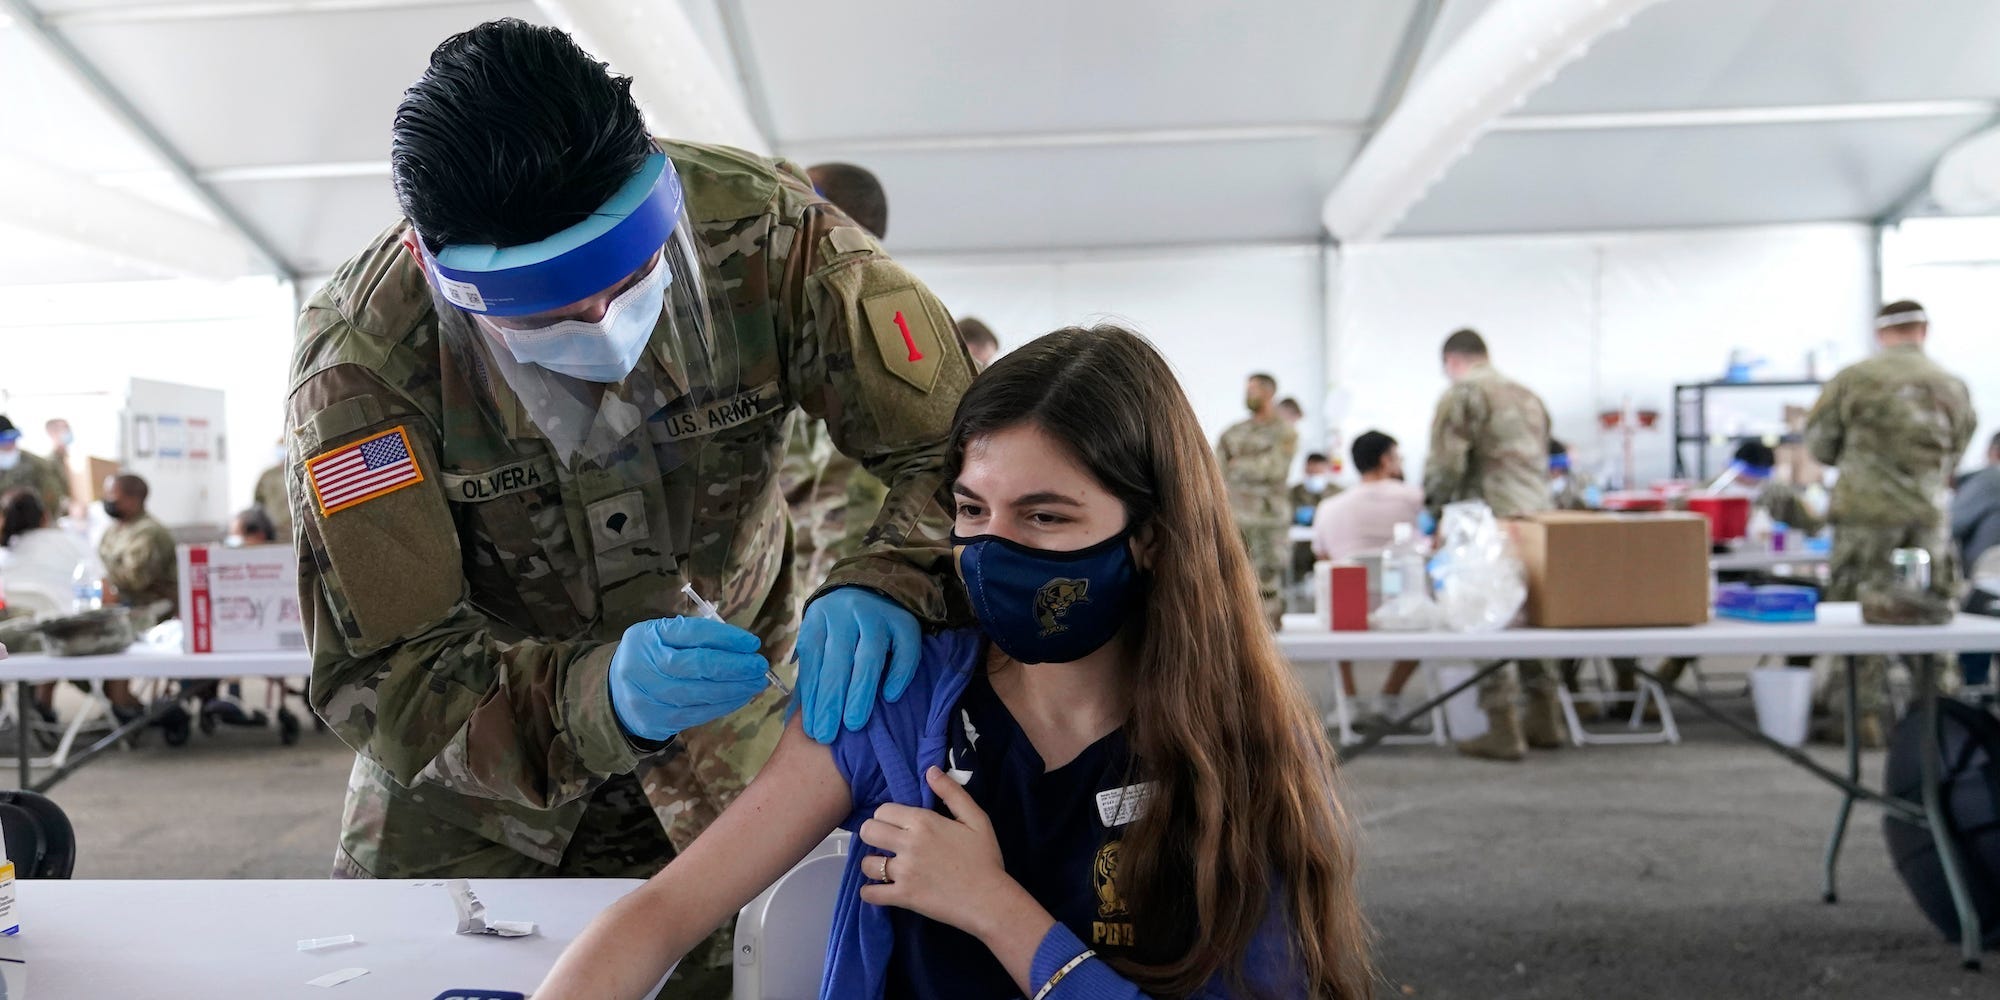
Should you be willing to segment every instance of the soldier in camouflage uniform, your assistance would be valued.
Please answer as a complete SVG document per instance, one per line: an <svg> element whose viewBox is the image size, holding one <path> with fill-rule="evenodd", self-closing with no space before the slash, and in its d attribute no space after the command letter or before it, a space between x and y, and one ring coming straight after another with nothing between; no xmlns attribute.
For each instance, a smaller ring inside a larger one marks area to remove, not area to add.
<svg viewBox="0 0 2000 1000"><path fill-rule="evenodd" d="M1948 605L1955 604L1958 581L1956 556L1949 539L1946 508L1956 466L1974 436L1978 421L1965 384L1930 360L1923 352L1929 324L1920 304L1902 300L1883 307L1876 318L1879 353L1840 372L1824 388L1805 426L1806 445L1816 460L1839 469L1828 519L1835 529L1828 600L1861 601L1893 589L1896 580L1890 554L1898 548L1921 548L1930 552L1933 594ZM1876 656L1861 659L1857 711L1861 738L1866 745L1881 746L1886 661Z"/></svg>
<svg viewBox="0 0 2000 1000"><path fill-rule="evenodd" d="M114 522L101 539L98 554L103 569L106 604L119 603L135 609L135 621L141 629L175 615L178 607L178 563L176 543L170 530L145 510L150 488L143 478L130 474L110 477L105 481L103 507ZM105 693L119 721L128 721L143 713L143 704L131 693L129 680L105 681Z"/></svg>
<svg viewBox="0 0 2000 1000"><path fill-rule="evenodd" d="M53 463L20 447L22 434L6 416L0 414L0 493L19 486L34 489L52 516L60 516L67 508L68 489L64 475Z"/></svg>
<svg viewBox="0 0 2000 1000"><path fill-rule="evenodd" d="M803 589L809 591L822 583L835 562L860 552L866 531L880 511L887 487L834 447L824 421L795 416L779 478L794 527L794 555ZM886 236L888 211L886 193L875 176L864 168L845 163L824 163L806 168L813 187L878 241Z"/></svg>
<svg viewBox="0 0 2000 1000"><path fill-rule="evenodd" d="M373 877L650 875L690 842L746 784L776 743L786 711L781 696L677 672L685 648L659 648L648 636L698 632L680 586L691 582L783 674L799 632L790 533L776 474L794 411L827 421L832 443L891 486L865 552L836 566L807 610L797 669L806 728L863 724L875 694L846 677L905 653L903 633L884 637L885 605L907 619L911 667L918 620L938 623L965 612L944 548L903 546L920 511L939 492L948 423L971 372L942 305L789 165L724 148L658 140L670 164L648 202L675 176L685 205L658 261L679 267L656 325L622 375L569 377L507 355L514 344L471 309L486 293L453 286L429 231L442 226L424 175L400 157L451 153L428 137L475 145L474 163L513 162L477 143L568 149L562 128L611 131L639 142L646 171L659 161L623 85L558 31L502 20L445 41L397 114L396 182L406 217L339 269L301 313L288 405L289 479L315 708L358 753L342 824L335 874ZM696 366L667 348L706 287L717 307L711 350L734 352L735 365ZM728 929L676 973L681 997L728 994ZM571 451L578 427L551 416L568 395L605 400L590 428L613 442L601 450ZM642 695L679 714L715 720L630 730ZM392 463L358 487L327 465L356 457ZM501 120L501 101L546 101L508 131L463 124ZM515 76L532 65L535 86L506 91L462 82ZM660 672L657 690L702 695L675 705L628 683ZM608 317L627 281L580 302Z"/></svg>
<svg viewBox="0 0 2000 1000"><path fill-rule="evenodd" d="M1470 329L1457 331L1446 340L1442 352L1445 371L1453 382L1436 409L1424 477L1426 504L1435 518L1450 503L1471 500L1484 501L1501 518L1551 510L1553 497L1548 478L1550 420L1542 400L1529 389L1505 377L1492 366L1484 339ZM1515 703L1519 690L1512 672L1503 668L1488 675L1480 684L1480 705L1490 721L1487 733L1457 745L1462 753L1489 759L1519 761L1529 746L1555 750L1567 738L1556 689L1557 673L1545 660L1523 660L1517 664L1528 697L1525 725Z"/></svg>
<svg viewBox="0 0 2000 1000"><path fill-rule="evenodd" d="M276 540L288 543L292 540L292 516L289 506L287 484L287 462L281 457L278 464L261 473L255 486L253 498L256 506L261 507L272 523ZM286 451L281 441L277 450L282 457Z"/></svg>
<svg viewBox="0 0 2000 1000"><path fill-rule="evenodd" d="M1285 483L1297 444L1296 432L1276 412L1277 385L1273 376L1259 373L1247 379L1245 402L1253 416L1226 429L1217 444L1217 455L1227 486L1231 505L1249 557L1258 574L1261 598L1272 630L1280 629L1284 606L1282 597L1288 562L1288 529L1292 520Z"/></svg>

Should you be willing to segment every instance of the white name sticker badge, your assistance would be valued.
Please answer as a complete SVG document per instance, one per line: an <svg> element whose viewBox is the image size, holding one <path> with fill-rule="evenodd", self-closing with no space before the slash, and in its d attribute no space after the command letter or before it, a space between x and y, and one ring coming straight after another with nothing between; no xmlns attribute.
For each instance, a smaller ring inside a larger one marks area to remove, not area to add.
<svg viewBox="0 0 2000 1000"><path fill-rule="evenodd" d="M466 309L484 312L487 306L477 286L467 282L463 282L438 275L438 285L446 299L453 304Z"/></svg>
<svg viewBox="0 0 2000 1000"><path fill-rule="evenodd" d="M1122 787L1100 791L1095 797L1101 824L1107 829L1125 826L1143 816L1158 788L1157 783L1145 782Z"/></svg>

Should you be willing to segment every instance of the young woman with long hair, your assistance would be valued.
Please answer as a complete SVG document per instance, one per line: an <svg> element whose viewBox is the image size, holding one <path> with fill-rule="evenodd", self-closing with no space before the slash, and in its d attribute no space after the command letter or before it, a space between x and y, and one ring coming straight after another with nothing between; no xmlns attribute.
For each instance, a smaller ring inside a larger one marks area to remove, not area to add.
<svg viewBox="0 0 2000 1000"><path fill-rule="evenodd" d="M1335 791L1332 756L1315 712L1266 629L1253 573L1230 516L1221 474L1168 364L1136 333L1106 326L1058 330L1002 358L976 380L956 412L950 458L956 556L977 626L927 635L919 676L902 699L826 748L805 737L795 721L769 763L735 804L671 866L594 921L535 992L538 999L646 996L675 960L842 825L858 835L835 909L822 997L1000 998L1266 997L1362 1000L1372 992L1366 928L1355 897L1353 836Z"/></svg>

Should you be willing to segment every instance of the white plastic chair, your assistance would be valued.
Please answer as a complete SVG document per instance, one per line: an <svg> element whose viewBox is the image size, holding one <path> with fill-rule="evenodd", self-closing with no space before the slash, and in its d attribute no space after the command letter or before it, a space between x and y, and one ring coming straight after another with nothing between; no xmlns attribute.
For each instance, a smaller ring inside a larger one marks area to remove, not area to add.
<svg viewBox="0 0 2000 1000"><path fill-rule="evenodd" d="M1638 677L1635 691L1619 691L1613 682L1609 662L1601 657L1583 661L1594 675L1595 688L1572 693L1565 684L1558 682L1556 688L1572 742L1576 746L1620 744L1680 743L1680 736L1669 698L1660 686L1650 679ZM1612 707L1629 703L1631 707L1624 732L1591 731L1584 728L1576 708L1578 701L1598 704L1607 719L1613 718ZM1657 704L1660 724L1659 729L1644 729L1644 711L1649 702Z"/></svg>
<svg viewBox="0 0 2000 1000"><path fill-rule="evenodd" d="M1366 738L1353 727L1356 721L1354 706L1345 693L1340 665L1337 661L1333 666L1333 710L1325 714L1325 722L1334 729L1338 743L1342 746L1357 745ZM1380 742L1384 745L1448 745L1451 737L1442 705L1427 713L1429 727L1415 728L1410 732L1384 736ZM1421 699L1427 701L1443 689L1439 684L1433 663L1427 661L1420 664L1417 676L1423 692Z"/></svg>
<svg viewBox="0 0 2000 1000"><path fill-rule="evenodd" d="M844 874L851 834L844 830L835 830L803 860L740 911L734 937L735 967L732 1000L818 1000L835 899Z"/></svg>

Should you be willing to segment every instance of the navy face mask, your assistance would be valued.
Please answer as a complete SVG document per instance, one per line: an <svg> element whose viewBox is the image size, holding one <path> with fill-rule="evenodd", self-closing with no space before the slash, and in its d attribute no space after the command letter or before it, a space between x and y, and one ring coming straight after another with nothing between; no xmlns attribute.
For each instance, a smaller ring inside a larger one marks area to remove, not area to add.
<svg viewBox="0 0 2000 1000"><path fill-rule="evenodd" d="M958 567L978 619L991 640L1008 656L1024 664L1075 661L1108 643L1129 618L1140 590L1137 569L1128 544L1129 530L1084 549L1066 552L1038 549L990 535L965 538L953 533L950 541L958 551Z"/></svg>

